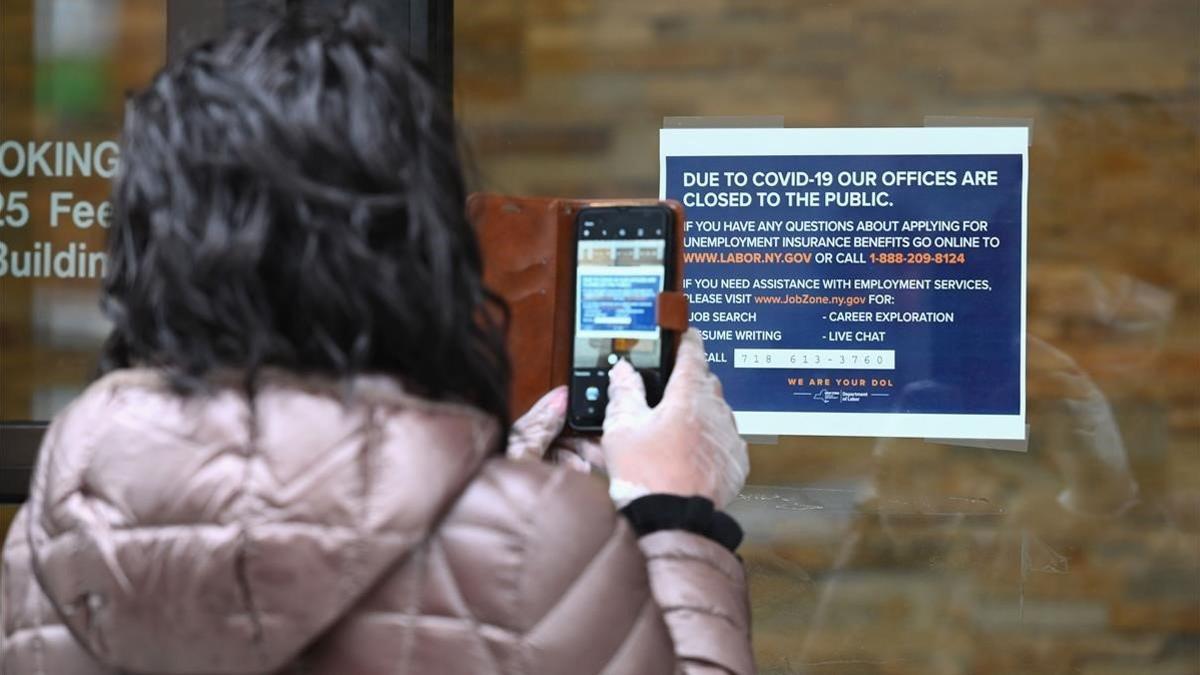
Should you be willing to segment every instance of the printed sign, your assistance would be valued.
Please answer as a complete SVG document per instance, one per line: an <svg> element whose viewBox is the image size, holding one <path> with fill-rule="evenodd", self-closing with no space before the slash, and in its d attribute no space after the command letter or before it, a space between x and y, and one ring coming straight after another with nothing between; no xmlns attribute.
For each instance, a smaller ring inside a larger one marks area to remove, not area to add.
<svg viewBox="0 0 1200 675"><path fill-rule="evenodd" d="M663 129L660 138L660 194L685 204L685 290L690 300L692 324L702 331L713 372L719 376L742 433L988 439L1019 439L1025 436L1025 264L1028 131L1024 128L917 128L909 129Z"/></svg>

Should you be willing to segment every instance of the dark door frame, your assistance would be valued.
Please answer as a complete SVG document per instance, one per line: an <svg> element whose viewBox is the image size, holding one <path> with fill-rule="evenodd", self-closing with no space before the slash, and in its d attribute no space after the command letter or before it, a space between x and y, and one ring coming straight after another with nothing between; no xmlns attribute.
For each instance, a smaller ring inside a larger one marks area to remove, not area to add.
<svg viewBox="0 0 1200 675"><path fill-rule="evenodd" d="M413 59L424 64L435 83L449 103L453 93L453 0L359 0L375 11L381 31L403 46ZM173 60L189 48L233 28L251 26L284 10L287 6L306 3L323 7L338 7L344 0L226 0L199 2L192 0L167 0L166 52L168 60ZM26 498L35 460L48 424L44 421L1 421L0 426L0 503L22 502Z"/></svg>
<svg viewBox="0 0 1200 675"><path fill-rule="evenodd" d="M453 69L453 0L356 0L372 9L383 32L402 46L413 59L426 65L435 83L449 101L452 95ZM168 58L173 59L190 47L234 27L252 26L256 23L277 15L291 5L308 5L332 10L343 4L346 0L221 0L217 2L196 2L192 0L168 0L167 43Z"/></svg>

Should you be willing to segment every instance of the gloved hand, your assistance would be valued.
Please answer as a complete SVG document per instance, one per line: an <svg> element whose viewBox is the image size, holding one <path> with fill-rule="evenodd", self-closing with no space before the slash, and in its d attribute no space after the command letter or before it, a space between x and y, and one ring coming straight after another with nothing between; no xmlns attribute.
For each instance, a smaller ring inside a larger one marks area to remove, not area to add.
<svg viewBox="0 0 1200 675"><path fill-rule="evenodd" d="M749 469L746 445L738 434L731 410L723 397L719 380L710 372L699 333L691 328L682 337L673 371L666 386L662 401L654 408L648 408L642 379L627 361L621 360L610 370L609 395L601 443L612 486L610 492L619 507L643 494L658 493L708 497L719 508L724 508L734 499L744 485Z"/></svg>
<svg viewBox="0 0 1200 675"><path fill-rule="evenodd" d="M540 399L521 417L515 421L510 431L506 453L510 459L539 461L546 460L564 465L585 473L590 473L594 467L603 469L603 456L598 443L594 439L586 437L560 437L567 416L568 389L565 385L554 388Z"/></svg>

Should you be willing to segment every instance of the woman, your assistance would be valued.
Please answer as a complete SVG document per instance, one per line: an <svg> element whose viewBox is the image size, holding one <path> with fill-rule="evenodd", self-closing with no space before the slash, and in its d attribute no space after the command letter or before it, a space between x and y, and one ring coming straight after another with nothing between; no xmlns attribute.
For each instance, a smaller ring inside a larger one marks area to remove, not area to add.
<svg viewBox="0 0 1200 675"><path fill-rule="evenodd" d="M747 472L745 451L695 333L685 335L663 403L649 410L637 374L625 362L612 369L608 415L600 445L620 513L598 479L566 467L505 457L545 453L565 417L565 392L554 390L519 423L507 448L507 374L500 304L480 283L480 254L467 220L451 117L424 78L354 10L338 22L293 19L200 47L158 75L128 106L103 307L114 324L101 378L55 420L45 439L29 499L6 541L0 595L0 662L6 675L121 673L752 673L743 570L732 552L742 534L719 510L737 493Z"/></svg>

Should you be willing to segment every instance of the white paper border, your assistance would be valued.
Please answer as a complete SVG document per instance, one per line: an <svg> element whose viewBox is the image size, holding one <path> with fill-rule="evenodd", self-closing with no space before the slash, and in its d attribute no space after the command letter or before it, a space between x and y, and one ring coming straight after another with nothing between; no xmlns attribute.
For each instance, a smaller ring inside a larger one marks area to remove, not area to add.
<svg viewBox="0 0 1200 675"><path fill-rule="evenodd" d="M751 157L760 156L928 155L1018 155L1022 156L1021 225L1020 399L1018 415L950 414L734 411L740 434L752 435L799 435L1024 440L1026 436L1026 367L1028 222L1029 134L1028 127L916 127L910 128L660 129L660 163L659 198L666 199L666 161L668 157L703 156Z"/></svg>

